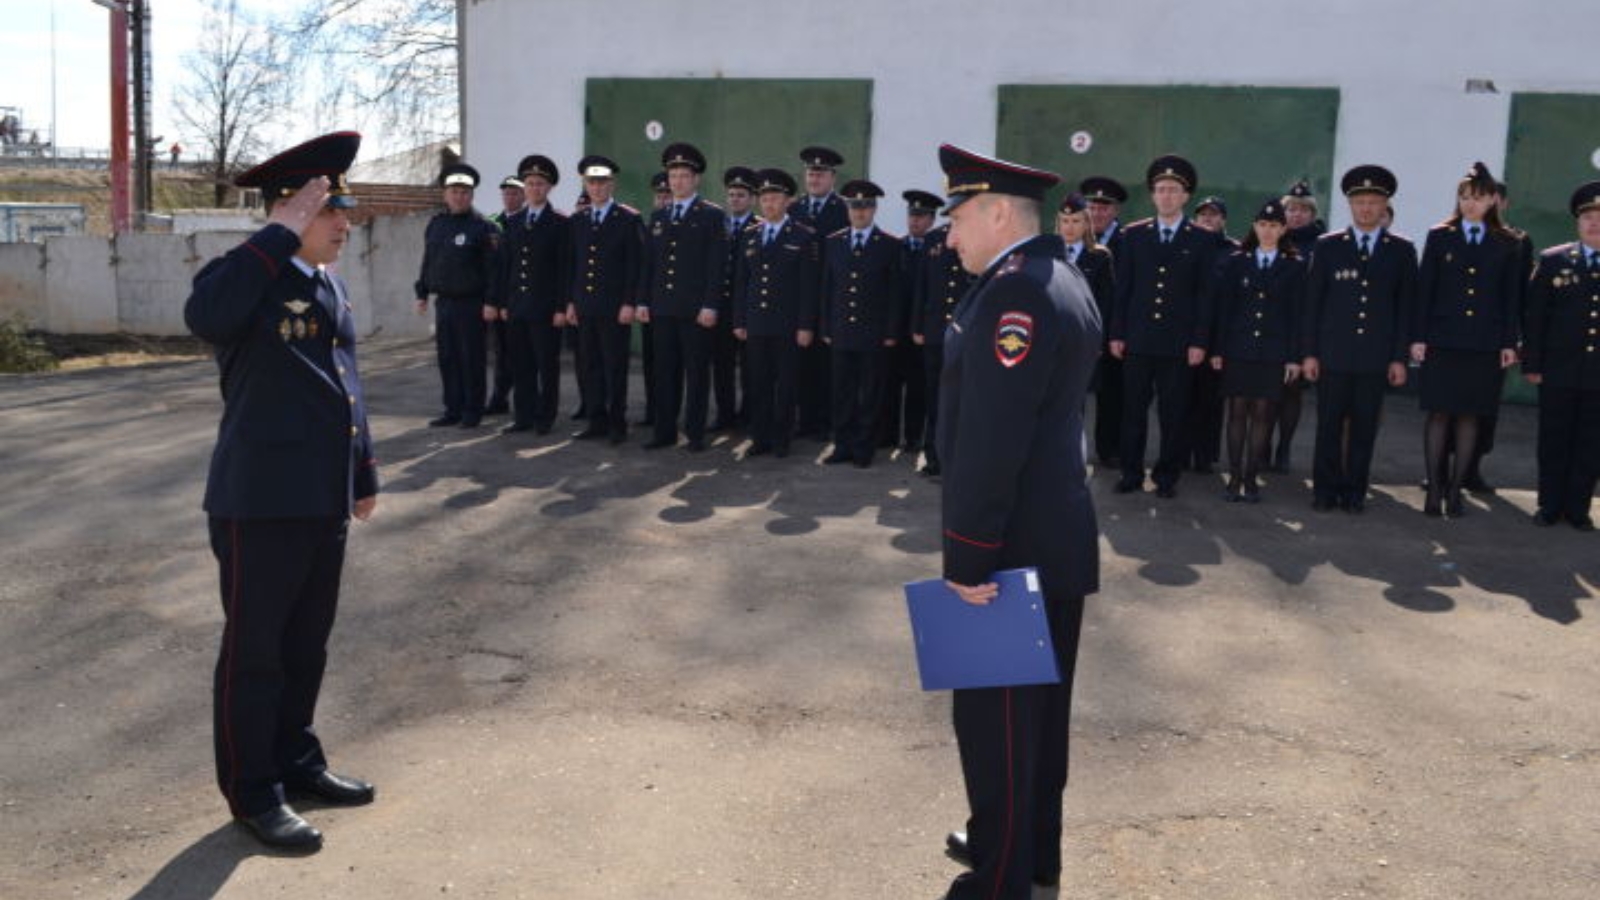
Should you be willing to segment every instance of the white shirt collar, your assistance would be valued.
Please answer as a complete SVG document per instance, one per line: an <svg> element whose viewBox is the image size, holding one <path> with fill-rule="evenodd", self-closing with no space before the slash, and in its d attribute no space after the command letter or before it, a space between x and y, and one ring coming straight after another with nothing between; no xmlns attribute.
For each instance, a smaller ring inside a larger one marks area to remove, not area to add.
<svg viewBox="0 0 1600 900"><path fill-rule="evenodd" d="M1371 238L1371 243L1375 244L1383 231L1381 226L1369 232L1363 230L1353 224L1350 226L1352 235L1354 236L1358 243L1364 235Z"/></svg>
<svg viewBox="0 0 1600 900"><path fill-rule="evenodd" d="M323 271L323 267L315 267L305 261L298 256L292 256L291 261L299 270L309 278L314 278Z"/></svg>
<svg viewBox="0 0 1600 900"><path fill-rule="evenodd" d="M1186 218L1181 215L1170 221L1164 221L1157 217L1156 221L1159 229L1177 231L1183 224Z"/></svg>
<svg viewBox="0 0 1600 900"><path fill-rule="evenodd" d="M591 215L598 215L602 220L616 203L615 198L607 201L604 205L598 206L591 206Z"/></svg>

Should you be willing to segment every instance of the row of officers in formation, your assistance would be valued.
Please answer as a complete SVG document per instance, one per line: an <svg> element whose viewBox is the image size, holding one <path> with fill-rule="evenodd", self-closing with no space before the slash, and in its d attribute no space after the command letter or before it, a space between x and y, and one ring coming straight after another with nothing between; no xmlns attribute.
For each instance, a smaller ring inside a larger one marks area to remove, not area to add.
<svg viewBox="0 0 1600 900"><path fill-rule="evenodd" d="M1589 511L1600 460L1600 182L1580 186L1570 200L1578 240L1536 254L1528 236L1505 221L1506 186L1476 162L1458 183L1453 214L1429 230L1422 249L1390 229L1397 179L1381 165L1357 165L1340 179L1352 225L1329 233L1305 181L1260 205L1242 242L1226 236L1227 204L1213 195L1193 203L1200 179L1188 159L1166 154L1150 162L1145 179L1155 216L1125 225L1119 218L1127 188L1108 176L1085 178L1056 210L1061 255L1085 274L1106 334L1096 377L1093 446L1102 466L1121 470L1116 492L1174 497L1183 471L1210 472L1226 458L1225 501L1259 502L1262 471L1287 471L1305 387L1315 383L1318 414L1312 470L1314 509L1363 512L1384 395L1413 377L1426 418L1422 443L1426 515L1461 517L1464 490L1487 490L1478 463L1491 450L1506 369L1517 363L1539 392L1537 524L1593 529ZM431 424L477 427L485 414L513 413L506 431L548 433L556 421L562 347L575 353L585 439L626 440L629 357L635 323L641 324L648 448L706 449L708 433L743 424L751 440L747 455L786 456L795 437L832 440L825 462L870 467L877 449L922 450L924 475L941 471L934 444L942 347L954 310L972 281L936 220L944 201L930 191L906 190L908 234L893 236L873 222L884 189L865 179L834 186L843 156L826 146L802 149L803 186L784 169L729 168L724 174L725 208L700 196L706 158L690 143L665 148L652 211L644 215L614 198L618 164L597 154L578 161L582 190L571 216L550 203L561 171L546 155L528 155L502 184L503 212L484 218L471 205L480 174L461 163L441 173L446 210L430 221L416 294L419 312L433 302L445 412ZM1160 425L1154 465L1146 467L1150 407ZM496 348L492 391L488 348Z"/></svg>

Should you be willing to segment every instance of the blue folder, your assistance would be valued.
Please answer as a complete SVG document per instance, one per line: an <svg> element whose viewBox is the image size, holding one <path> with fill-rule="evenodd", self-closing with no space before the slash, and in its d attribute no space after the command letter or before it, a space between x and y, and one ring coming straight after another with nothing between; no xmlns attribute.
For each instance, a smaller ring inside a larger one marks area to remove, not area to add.
<svg viewBox="0 0 1600 900"><path fill-rule="evenodd" d="M984 607L966 603L941 579L925 580L904 585L923 690L927 691L1059 683L1060 679L1044 603L1035 568L998 571L991 577L999 587L998 596Z"/></svg>

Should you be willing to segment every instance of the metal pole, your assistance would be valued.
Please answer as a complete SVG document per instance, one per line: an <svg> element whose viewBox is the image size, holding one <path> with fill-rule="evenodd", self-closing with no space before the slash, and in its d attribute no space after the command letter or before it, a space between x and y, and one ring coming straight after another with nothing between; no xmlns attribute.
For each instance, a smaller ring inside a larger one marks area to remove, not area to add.
<svg viewBox="0 0 1600 900"><path fill-rule="evenodd" d="M130 0L128 5L132 38L132 80L134 176L134 197L135 225L138 230L143 230L146 216L151 209L152 178L151 171L151 148L149 144L149 88L150 84L148 30L149 24L146 0Z"/></svg>
<svg viewBox="0 0 1600 900"><path fill-rule="evenodd" d="M57 115L57 60L56 51L57 47L56 36L56 0L51 0L50 82L51 86L51 104L50 127L51 167L53 168L58 164L60 148L58 138Z"/></svg>
<svg viewBox="0 0 1600 900"><path fill-rule="evenodd" d="M111 219L114 234L126 233L130 228L128 94L128 15L125 8L119 5L113 8L110 16L111 124L111 166L110 170L112 199Z"/></svg>

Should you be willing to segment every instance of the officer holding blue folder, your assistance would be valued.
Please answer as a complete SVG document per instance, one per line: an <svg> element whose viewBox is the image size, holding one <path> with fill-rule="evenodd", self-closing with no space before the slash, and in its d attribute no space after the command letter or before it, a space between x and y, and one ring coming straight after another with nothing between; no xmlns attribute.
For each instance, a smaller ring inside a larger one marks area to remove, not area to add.
<svg viewBox="0 0 1600 900"><path fill-rule="evenodd" d="M943 470L943 575L964 602L985 606L997 595L992 573L1006 568L1037 567L1046 604L1061 677L1061 684L955 690L953 716L970 811L966 831L947 838L949 854L973 867L953 881L948 898L1030 898L1032 886L1058 884L1071 688L1085 595L1098 590L1097 527L1085 470L1082 409L1102 339L1101 319L1083 274L1065 261L1060 240L1039 234L1040 203L1058 175L944 145L939 160L946 175L950 226L947 244L978 279L958 307L945 341L937 429L938 454Z"/></svg>

